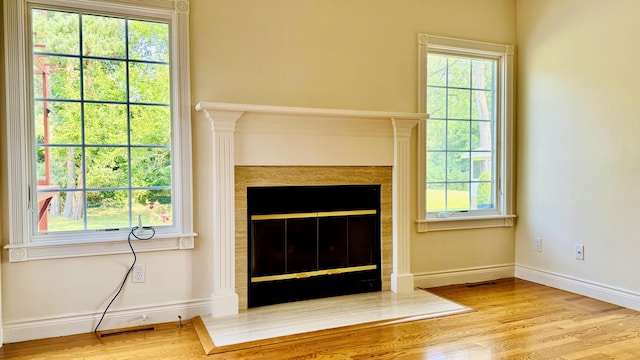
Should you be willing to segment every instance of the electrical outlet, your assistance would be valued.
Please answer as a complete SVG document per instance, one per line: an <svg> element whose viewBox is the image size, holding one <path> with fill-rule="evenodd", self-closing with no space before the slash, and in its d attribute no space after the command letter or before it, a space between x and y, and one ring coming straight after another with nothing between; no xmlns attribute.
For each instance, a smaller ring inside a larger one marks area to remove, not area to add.
<svg viewBox="0 0 640 360"><path fill-rule="evenodd" d="M535 237L534 240L534 247L535 251L540 252L542 251L542 239L539 237Z"/></svg>
<svg viewBox="0 0 640 360"><path fill-rule="evenodd" d="M141 283L145 282L145 266L142 264L138 264L133 267L132 274L132 282L135 283Z"/></svg>
<svg viewBox="0 0 640 360"><path fill-rule="evenodd" d="M578 260L584 260L584 245L582 244L575 244L575 258Z"/></svg>

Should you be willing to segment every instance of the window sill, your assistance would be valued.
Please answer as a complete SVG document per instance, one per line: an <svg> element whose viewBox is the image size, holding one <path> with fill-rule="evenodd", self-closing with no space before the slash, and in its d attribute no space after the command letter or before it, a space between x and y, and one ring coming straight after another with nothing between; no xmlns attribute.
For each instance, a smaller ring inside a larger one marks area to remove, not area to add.
<svg viewBox="0 0 640 360"><path fill-rule="evenodd" d="M417 228L417 232L447 231L452 230L477 229L485 228L506 227L513 227L513 220L518 216L514 215L488 215L472 217L470 216L464 217L455 217L431 219L424 219L416 220Z"/></svg>
<svg viewBox="0 0 640 360"><path fill-rule="evenodd" d="M116 240L98 240L78 242L79 241L49 241L35 242L24 244L10 244L5 246L9 253L9 262L50 259L117 254L129 253L132 252L126 239L118 239ZM131 242L136 253L170 250L178 250L193 249L196 233L187 233L185 234L160 234L149 240L144 240L132 239Z"/></svg>

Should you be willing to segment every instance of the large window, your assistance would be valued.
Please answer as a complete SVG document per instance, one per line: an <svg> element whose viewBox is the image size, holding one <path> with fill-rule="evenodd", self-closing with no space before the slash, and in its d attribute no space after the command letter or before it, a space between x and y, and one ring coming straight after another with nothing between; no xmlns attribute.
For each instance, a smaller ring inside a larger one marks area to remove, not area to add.
<svg viewBox="0 0 640 360"><path fill-rule="evenodd" d="M17 137L10 137L9 150L26 166L10 169L10 201L20 213L11 213L11 260L26 260L39 251L46 257L68 256L74 253L60 253L55 249L67 249L69 244L124 240L130 229L141 221L146 226L153 226L159 238L169 239L168 248L192 245L191 202L190 166L190 114L180 105L189 103L188 90L181 87L188 77L188 53L185 45L176 41L187 28L188 2L147 1L147 7L134 7L119 1L28 1L10 0L5 13L24 14L25 24L9 33L7 47L14 45L7 63L19 65L18 77L8 76L8 88L20 90L23 100L8 100L9 128Z"/></svg>
<svg viewBox="0 0 640 360"><path fill-rule="evenodd" d="M31 8L32 56L34 74L32 81L33 93L34 149L37 160L38 233L79 230L131 228L134 223L136 213L145 225L169 226L173 223L171 175L171 123L169 35L168 24L120 17L99 16L78 12Z"/></svg>
<svg viewBox="0 0 640 360"><path fill-rule="evenodd" d="M430 118L421 124L421 211L423 220L445 221L449 223L445 228L456 228L449 221L458 220L501 218L511 217L511 118L512 48L508 46L437 37L422 34L419 38L421 49L421 111L429 112ZM427 226L437 229L439 225ZM501 227L505 223L497 221ZM465 227L475 227L472 223Z"/></svg>

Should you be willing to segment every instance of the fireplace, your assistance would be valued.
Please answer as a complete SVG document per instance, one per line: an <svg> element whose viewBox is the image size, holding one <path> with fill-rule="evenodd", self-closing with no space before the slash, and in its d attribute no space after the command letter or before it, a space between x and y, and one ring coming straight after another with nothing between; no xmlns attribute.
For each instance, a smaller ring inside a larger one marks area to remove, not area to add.
<svg viewBox="0 0 640 360"><path fill-rule="evenodd" d="M414 281L410 266L411 194L411 137L418 122L428 118L428 114L273 106L263 105L200 102L195 107L210 122L212 133L211 242L212 276L211 315L215 317L237 314L239 310L247 308L248 250L246 188L252 186L263 186L337 184L382 184L381 227L382 289L402 293L414 292ZM273 171L279 173L274 177L266 176ZM377 175L385 178L374 180Z"/></svg>
<svg viewBox="0 0 640 360"><path fill-rule="evenodd" d="M252 307L285 302L381 290L381 230L380 213L381 185L332 185L328 186L283 186L247 188L248 256L248 306Z"/></svg>

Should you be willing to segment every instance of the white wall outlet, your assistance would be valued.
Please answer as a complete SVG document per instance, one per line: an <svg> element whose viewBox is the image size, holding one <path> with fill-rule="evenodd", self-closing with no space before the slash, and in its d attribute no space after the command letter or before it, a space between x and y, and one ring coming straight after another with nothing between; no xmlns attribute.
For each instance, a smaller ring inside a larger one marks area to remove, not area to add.
<svg viewBox="0 0 640 360"><path fill-rule="evenodd" d="M584 260L584 245L582 244L575 244L575 258L578 260Z"/></svg>
<svg viewBox="0 0 640 360"><path fill-rule="evenodd" d="M542 251L542 239L539 237L535 237L534 240L534 247L535 251L540 252Z"/></svg>
<svg viewBox="0 0 640 360"><path fill-rule="evenodd" d="M133 267L132 274L132 282L135 283L141 283L145 282L145 268L144 264L138 264Z"/></svg>

